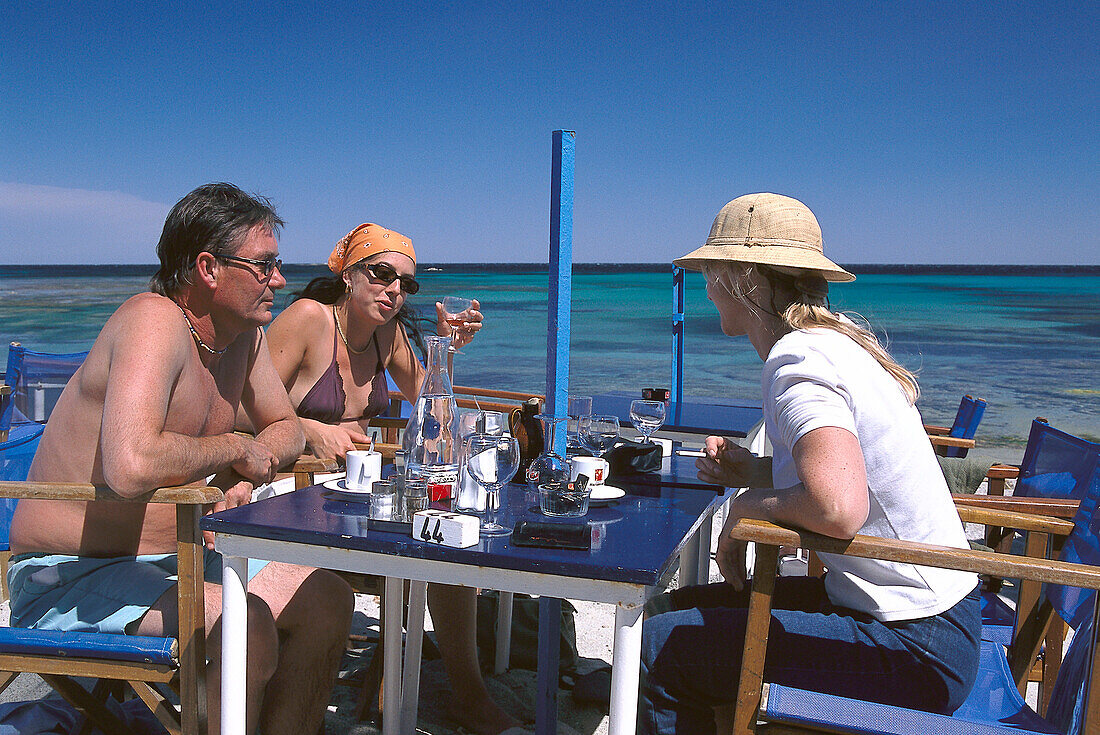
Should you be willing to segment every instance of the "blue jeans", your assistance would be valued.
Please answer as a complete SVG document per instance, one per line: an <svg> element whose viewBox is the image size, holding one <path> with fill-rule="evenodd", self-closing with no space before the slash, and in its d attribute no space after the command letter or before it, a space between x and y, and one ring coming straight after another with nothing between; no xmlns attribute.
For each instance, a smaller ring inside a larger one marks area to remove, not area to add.
<svg viewBox="0 0 1100 735"><path fill-rule="evenodd" d="M766 681L814 691L933 712L951 713L965 700L976 677L981 626L977 588L954 607L938 616L886 624L858 611L834 606L826 596L823 579L812 577L781 577L776 580L764 675ZM749 586L739 593L726 583L679 589L671 593L673 610L647 619L642 632L642 686L639 710L640 733L708 735L715 732L713 707L734 703L744 645Z"/></svg>

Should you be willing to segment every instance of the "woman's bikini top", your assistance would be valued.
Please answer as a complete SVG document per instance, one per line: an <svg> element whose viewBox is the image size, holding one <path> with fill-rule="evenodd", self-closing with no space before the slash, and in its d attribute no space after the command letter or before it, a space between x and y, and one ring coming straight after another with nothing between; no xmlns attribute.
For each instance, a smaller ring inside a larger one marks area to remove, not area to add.
<svg viewBox="0 0 1100 735"><path fill-rule="evenodd" d="M377 361L376 372L371 381L371 390L366 408L360 417L343 417L346 406L346 396L337 360L337 331L334 324L332 360L330 365L302 399L297 412L300 417L319 421L328 424L336 424L344 421L366 419L380 415L389 408L389 393L381 354L377 339L377 331L371 338L375 346Z"/></svg>

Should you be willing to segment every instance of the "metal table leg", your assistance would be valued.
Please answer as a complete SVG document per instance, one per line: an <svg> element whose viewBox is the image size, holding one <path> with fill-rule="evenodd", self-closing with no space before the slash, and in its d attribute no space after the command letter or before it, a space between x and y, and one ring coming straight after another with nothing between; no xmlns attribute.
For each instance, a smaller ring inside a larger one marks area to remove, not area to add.
<svg viewBox="0 0 1100 735"><path fill-rule="evenodd" d="M410 586L408 612L406 627L406 638L401 698L400 733L415 733L417 720L419 693L420 673L426 599L426 583L421 581L411 581Z"/></svg>
<svg viewBox="0 0 1100 735"><path fill-rule="evenodd" d="M242 735L246 734L247 668L247 558L223 556L222 605L221 717L221 735Z"/></svg>
<svg viewBox="0 0 1100 735"><path fill-rule="evenodd" d="M401 640L402 628L403 584L400 578L386 577L384 582L385 602L383 613L384 638L383 643L384 658L383 675L383 700L382 731L383 735L400 735L401 687Z"/></svg>
<svg viewBox="0 0 1100 735"><path fill-rule="evenodd" d="M642 606L618 604L616 608L612 674L612 688L609 713L610 717L608 735L634 735L636 727L642 628Z"/></svg>

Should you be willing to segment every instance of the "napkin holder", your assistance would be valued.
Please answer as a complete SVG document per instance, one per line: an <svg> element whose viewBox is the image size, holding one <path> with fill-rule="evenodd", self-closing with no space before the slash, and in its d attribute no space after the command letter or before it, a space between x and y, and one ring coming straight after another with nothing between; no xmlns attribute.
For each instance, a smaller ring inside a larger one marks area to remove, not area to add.
<svg viewBox="0 0 1100 735"><path fill-rule="evenodd" d="M456 548L465 548L475 545L479 542L479 534L480 520L476 517L443 510L431 509L415 513L412 523L412 538L429 543Z"/></svg>

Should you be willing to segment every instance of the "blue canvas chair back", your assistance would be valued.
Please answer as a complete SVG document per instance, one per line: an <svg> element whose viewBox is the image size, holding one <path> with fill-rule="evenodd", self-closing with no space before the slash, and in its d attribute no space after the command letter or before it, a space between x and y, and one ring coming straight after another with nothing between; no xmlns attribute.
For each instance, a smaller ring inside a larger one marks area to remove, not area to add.
<svg viewBox="0 0 1100 735"><path fill-rule="evenodd" d="M1100 450L1100 445L1049 426L1043 419L1034 419L1030 433L1014 495L1024 497L1061 498L1081 499L1085 496L1090 484L1094 458Z"/></svg>
<svg viewBox="0 0 1100 735"><path fill-rule="evenodd" d="M50 411L60 392L83 362L88 353L84 352L60 354L46 353L29 350L15 342L9 348L5 382L12 387L11 399L0 418L0 429L10 428L14 424L30 422L45 423Z"/></svg>
<svg viewBox="0 0 1100 735"><path fill-rule="evenodd" d="M949 436L953 437L970 439L974 438L978 426L985 412L987 402L983 399L965 395L961 401L955 419L949 432ZM942 456L959 458L967 456L967 448L953 447L945 447Z"/></svg>
<svg viewBox="0 0 1100 735"><path fill-rule="evenodd" d="M42 426L29 427L18 436L0 444L0 480L9 481L22 481L27 479L28 473L44 429ZM10 527L17 501L13 498L1 498L0 503L0 550L8 550Z"/></svg>
<svg viewBox="0 0 1100 735"><path fill-rule="evenodd" d="M981 712L1003 722L1015 722L1028 731L1080 734L1085 704L1087 700L1086 687L1091 675L1100 675L1089 671L1092 656L1095 591L1057 585L1046 585L1042 593L1057 613L1074 631L1073 640L1059 670L1058 677L1052 692L1046 720L1041 720L1025 706L1013 682L999 644L983 642L982 663L978 681L963 706L955 713L957 717L977 717ZM1059 556L1060 561L1100 566L1100 515L1096 512L1100 501L1100 455L1094 450L1079 461L1079 466L1088 465L1082 483L1081 504L1074 520L1074 530L1067 539Z"/></svg>

